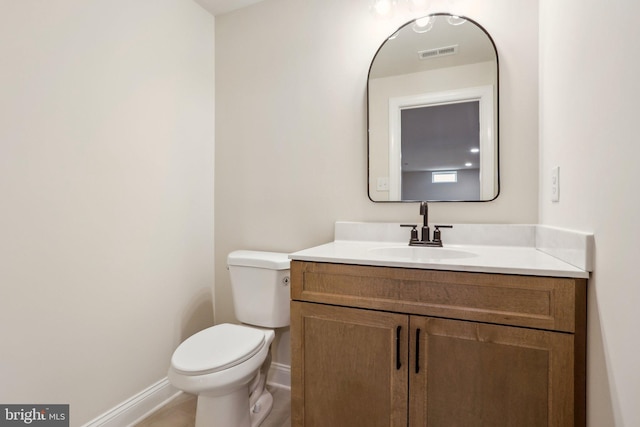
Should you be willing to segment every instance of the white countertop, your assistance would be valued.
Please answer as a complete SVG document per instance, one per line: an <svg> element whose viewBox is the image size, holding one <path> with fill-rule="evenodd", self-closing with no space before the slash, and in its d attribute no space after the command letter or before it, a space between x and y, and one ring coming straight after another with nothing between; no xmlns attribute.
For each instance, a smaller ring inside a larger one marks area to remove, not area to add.
<svg viewBox="0 0 640 427"><path fill-rule="evenodd" d="M477 235L485 233L488 228L493 232L491 241L501 244L458 244L461 238L451 238L457 244L448 244L443 229L444 248L433 248L409 247L408 241L398 241L397 236L387 237L380 240L380 229L385 227L389 230L399 229L399 224L380 224L377 228L367 224L364 228L377 229L376 240L364 240L371 237L371 233L345 233L346 226L351 231L363 228L363 223L336 223L336 241L296 252L289 256L293 260L393 267L495 273L558 277L589 278L592 234L576 232L579 237L584 237L584 248L585 254L573 247L568 250L562 246L557 237L570 232L561 230L554 234L553 248L549 250L546 236L541 248L535 244L535 238L539 233L534 229L532 238L528 237L522 242L511 241L505 245L505 239L495 237L496 232L509 231L513 234L514 229L509 227L479 226ZM458 228L469 232L471 226L465 225ZM563 253L572 253L568 260L563 258ZM580 253L577 263L572 260L576 253ZM573 234L569 240L573 246L576 239ZM537 227L535 226L516 226L521 232L524 227ZM436 251L443 250L442 257ZM549 233L548 229L541 234ZM527 236L532 233L521 233Z"/></svg>

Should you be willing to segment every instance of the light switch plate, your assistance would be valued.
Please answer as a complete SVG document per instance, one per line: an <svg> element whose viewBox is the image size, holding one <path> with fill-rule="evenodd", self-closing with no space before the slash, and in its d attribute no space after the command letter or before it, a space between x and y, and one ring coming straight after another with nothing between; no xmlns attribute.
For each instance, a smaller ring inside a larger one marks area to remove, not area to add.
<svg viewBox="0 0 640 427"><path fill-rule="evenodd" d="M559 202L559 166L557 166L552 169L551 174L551 201L554 202Z"/></svg>
<svg viewBox="0 0 640 427"><path fill-rule="evenodd" d="M377 191L389 191L389 178L387 177L378 177L377 180Z"/></svg>

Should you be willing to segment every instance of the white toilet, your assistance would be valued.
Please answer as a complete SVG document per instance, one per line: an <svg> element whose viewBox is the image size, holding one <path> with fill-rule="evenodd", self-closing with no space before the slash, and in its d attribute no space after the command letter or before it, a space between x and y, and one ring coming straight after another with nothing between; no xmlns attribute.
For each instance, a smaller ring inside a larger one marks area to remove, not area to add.
<svg viewBox="0 0 640 427"><path fill-rule="evenodd" d="M220 324L198 332L180 344L173 354L168 374L169 382L179 389L197 395L196 427L258 427L271 410L273 399L265 387L268 370L271 363L270 345L275 335L273 328L289 326L289 263L288 254L240 250L229 253L227 262L231 278L232 292L236 317L243 325Z"/></svg>

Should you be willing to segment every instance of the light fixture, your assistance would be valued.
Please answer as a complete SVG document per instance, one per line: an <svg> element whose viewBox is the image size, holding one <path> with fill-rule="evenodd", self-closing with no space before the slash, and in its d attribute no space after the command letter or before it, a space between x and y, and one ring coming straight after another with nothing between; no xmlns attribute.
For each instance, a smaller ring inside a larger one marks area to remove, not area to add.
<svg viewBox="0 0 640 427"><path fill-rule="evenodd" d="M470 162L468 162L466 163L465 164L466 167L471 167L472 165L472 163Z"/></svg>
<svg viewBox="0 0 640 427"><path fill-rule="evenodd" d="M412 26L413 31L417 33L423 33L427 32L432 29L436 18L435 16L424 16L426 17L419 18L415 20Z"/></svg>
<svg viewBox="0 0 640 427"><path fill-rule="evenodd" d="M414 10L424 10L427 6L429 1L427 0L406 0L409 5L409 9L413 11Z"/></svg>
<svg viewBox="0 0 640 427"><path fill-rule="evenodd" d="M396 7L400 4L407 4L410 11L424 11L427 7L430 1L431 0L371 0L371 9L379 16L384 16L391 15Z"/></svg>
<svg viewBox="0 0 640 427"><path fill-rule="evenodd" d="M464 24L466 21L467 20L458 16L452 15L447 18L448 23L451 25L456 26Z"/></svg>
<svg viewBox="0 0 640 427"><path fill-rule="evenodd" d="M471 148L470 151L472 153L479 153L480 149L478 148Z"/></svg>
<svg viewBox="0 0 640 427"><path fill-rule="evenodd" d="M372 8L378 15L383 16L389 14L391 10L393 5L395 5L396 2L393 0L373 0Z"/></svg>

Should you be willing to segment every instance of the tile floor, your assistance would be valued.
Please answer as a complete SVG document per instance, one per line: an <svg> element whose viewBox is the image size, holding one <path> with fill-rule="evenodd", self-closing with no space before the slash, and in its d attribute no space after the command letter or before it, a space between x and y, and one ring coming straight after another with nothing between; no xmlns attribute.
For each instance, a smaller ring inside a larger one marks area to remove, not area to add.
<svg viewBox="0 0 640 427"><path fill-rule="evenodd" d="M140 422L136 423L134 427L195 427L196 396L183 393L161 408ZM290 390L267 386L274 398L274 404L270 413L260 427L291 427L290 410Z"/></svg>

